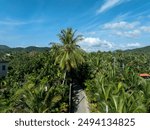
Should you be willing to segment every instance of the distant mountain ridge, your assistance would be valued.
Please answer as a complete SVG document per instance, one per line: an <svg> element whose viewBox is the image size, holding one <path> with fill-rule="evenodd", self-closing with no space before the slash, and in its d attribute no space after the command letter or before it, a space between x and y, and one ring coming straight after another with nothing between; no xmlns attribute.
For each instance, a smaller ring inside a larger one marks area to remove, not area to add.
<svg viewBox="0 0 150 130"><path fill-rule="evenodd" d="M0 45L0 52L9 52L22 51L28 52L35 51L41 52L51 49L48 47L38 47L34 46L24 47L26 48L20 47L12 48L8 46L4 45Z"/></svg>
<svg viewBox="0 0 150 130"><path fill-rule="evenodd" d="M46 51L50 49L50 47L38 47L34 46L24 47L26 48L20 47L12 48L8 46L4 45L0 45L0 52L6 52L4 53L13 52L17 51L15 52L22 51L29 52L33 51L42 52ZM130 49L123 51L126 52L141 53L149 53L150 55L150 46L147 46L145 47L133 49Z"/></svg>
<svg viewBox="0 0 150 130"><path fill-rule="evenodd" d="M0 49L9 49L11 48L5 45L0 45Z"/></svg>
<svg viewBox="0 0 150 130"><path fill-rule="evenodd" d="M150 46L146 46L146 47L139 48L127 50L124 52L128 52L141 53L150 53Z"/></svg>

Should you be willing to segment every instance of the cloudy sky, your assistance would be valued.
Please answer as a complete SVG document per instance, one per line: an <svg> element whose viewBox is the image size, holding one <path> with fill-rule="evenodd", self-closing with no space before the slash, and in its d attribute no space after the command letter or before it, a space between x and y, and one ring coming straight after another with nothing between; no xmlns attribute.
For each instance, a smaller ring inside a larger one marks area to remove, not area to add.
<svg viewBox="0 0 150 130"><path fill-rule="evenodd" d="M0 0L0 44L7 45L11 47L23 47L35 45L36 46L49 46L49 42L58 42L57 34L59 33L61 29L64 29L68 27L72 27L73 29L77 29L78 33L84 35L84 41L78 44L84 49L88 51L95 51L100 50L104 51L120 49L128 49L146 46L150 45L150 0Z"/></svg>

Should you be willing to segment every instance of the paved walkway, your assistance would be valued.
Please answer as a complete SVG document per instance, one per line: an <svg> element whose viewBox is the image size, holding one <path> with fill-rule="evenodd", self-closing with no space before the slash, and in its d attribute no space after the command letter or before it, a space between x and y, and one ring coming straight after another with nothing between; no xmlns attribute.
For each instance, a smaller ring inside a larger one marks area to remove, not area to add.
<svg viewBox="0 0 150 130"><path fill-rule="evenodd" d="M79 85L75 84L73 84L72 89L73 90L72 93L72 105L73 109L72 112L75 113L90 113L89 108L89 107L86 95L84 91Z"/></svg>

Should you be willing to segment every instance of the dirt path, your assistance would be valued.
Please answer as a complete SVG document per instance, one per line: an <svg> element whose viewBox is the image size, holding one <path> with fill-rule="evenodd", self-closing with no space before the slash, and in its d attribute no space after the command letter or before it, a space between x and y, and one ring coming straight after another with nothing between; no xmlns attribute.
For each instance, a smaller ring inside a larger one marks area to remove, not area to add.
<svg viewBox="0 0 150 130"><path fill-rule="evenodd" d="M72 90L72 105L73 109L72 112L77 113L90 113L89 108L89 107L86 95L84 90L80 86L75 83L74 85L73 83Z"/></svg>

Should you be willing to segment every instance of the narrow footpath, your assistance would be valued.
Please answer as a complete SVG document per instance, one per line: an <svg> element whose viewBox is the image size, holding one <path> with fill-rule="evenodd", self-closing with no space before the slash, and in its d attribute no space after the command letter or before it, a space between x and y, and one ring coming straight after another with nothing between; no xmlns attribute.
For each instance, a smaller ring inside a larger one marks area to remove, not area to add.
<svg viewBox="0 0 150 130"><path fill-rule="evenodd" d="M72 109L73 107L72 112L75 113L90 113L88 102L85 92L81 86L80 86L76 83L74 83L72 87Z"/></svg>

